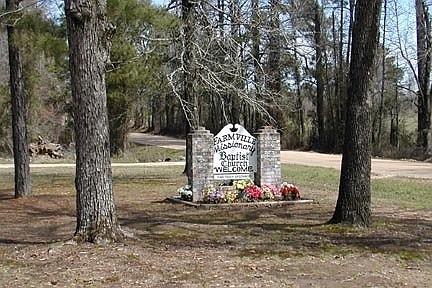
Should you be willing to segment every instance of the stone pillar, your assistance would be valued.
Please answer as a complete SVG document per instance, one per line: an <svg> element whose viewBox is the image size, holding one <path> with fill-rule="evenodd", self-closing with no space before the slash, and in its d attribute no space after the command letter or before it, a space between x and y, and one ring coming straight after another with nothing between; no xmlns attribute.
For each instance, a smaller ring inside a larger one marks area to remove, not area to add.
<svg viewBox="0 0 432 288"><path fill-rule="evenodd" d="M264 184L273 184L279 188L281 181L281 174L280 151L280 134L273 128L269 126L264 126L255 133L255 137L257 138L257 170L255 178L255 183L260 186Z"/></svg>
<svg viewBox="0 0 432 288"><path fill-rule="evenodd" d="M203 199L202 191L204 187L212 183L213 179L213 155L214 139L213 135L203 127L199 127L187 135L187 143L186 143L190 153L187 155L190 166L188 170L188 183L192 188L192 202L198 202Z"/></svg>

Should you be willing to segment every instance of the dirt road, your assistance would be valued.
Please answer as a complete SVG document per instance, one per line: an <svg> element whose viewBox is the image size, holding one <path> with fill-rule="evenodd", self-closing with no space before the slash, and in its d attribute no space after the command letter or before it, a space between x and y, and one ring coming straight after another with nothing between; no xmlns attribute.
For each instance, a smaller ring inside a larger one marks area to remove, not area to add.
<svg viewBox="0 0 432 288"><path fill-rule="evenodd" d="M373 158L372 161L372 174L376 177L406 177L432 179L432 163L428 163L413 161L402 161ZM281 151L281 163L294 164L340 169L341 161L341 155L328 154L324 154L313 152L291 151ZM154 145L168 148L181 150L185 149L185 140L163 136L139 133L130 133L127 139L131 142L144 145ZM183 162L159 162L157 163L113 163L112 166L140 166L163 165L183 165ZM31 168L64 167L72 167L76 164L60 164L31 164ZM12 169L14 164L0 164L0 169Z"/></svg>
<svg viewBox="0 0 432 288"><path fill-rule="evenodd" d="M372 171L373 175L381 177L393 177L391 176L422 178L432 179L432 164L428 163L412 161L400 161L374 158L372 161ZM288 164L296 164L340 169L341 161L341 155L325 154L312 152L292 151L281 151L281 162ZM185 149L185 140L162 136L138 133L131 133L129 136L129 141L140 144L149 145L155 145L173 149Z"/></svg>

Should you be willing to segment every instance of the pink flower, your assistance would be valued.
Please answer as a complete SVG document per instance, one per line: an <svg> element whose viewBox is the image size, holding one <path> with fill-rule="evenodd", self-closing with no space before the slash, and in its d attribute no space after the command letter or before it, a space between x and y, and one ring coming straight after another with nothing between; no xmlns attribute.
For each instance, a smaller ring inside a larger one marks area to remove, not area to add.
<svg viewBox="0 0 432 288"><path fill-rule="evenodd" d="M244 192L249 198L254 199L262 199L263 197L263 192L260 187L259 187L255 185L251 185L246 187L245 186Z"/></svg>

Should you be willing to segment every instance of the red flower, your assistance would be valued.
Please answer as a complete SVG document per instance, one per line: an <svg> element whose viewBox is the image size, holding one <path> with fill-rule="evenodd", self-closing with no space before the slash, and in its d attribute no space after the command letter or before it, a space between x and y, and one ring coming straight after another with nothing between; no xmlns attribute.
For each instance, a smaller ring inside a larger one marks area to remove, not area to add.
<svg viewBox="0 0 432 288"><path fill-rule="evenodd" d="M300 199L300 192L297 186L284 182L281 187L280 190L281 195L285 198L290 198L288 199L295 200Z"/></svg>

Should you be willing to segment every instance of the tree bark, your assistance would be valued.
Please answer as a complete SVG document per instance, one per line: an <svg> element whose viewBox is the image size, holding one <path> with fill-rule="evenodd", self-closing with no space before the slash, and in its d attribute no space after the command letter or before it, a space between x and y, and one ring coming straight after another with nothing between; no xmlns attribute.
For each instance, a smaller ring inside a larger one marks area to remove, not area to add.
<svg viewBox="0 0 432 288"><path fill-rule="evenodd" d="M257 99L262 99L262 93L263 73L261 63L261 53L260 48L261 44L261 40L259 28L260 24L260 17L259 0L252 0L251 3L251 34L252 48L251 53L253 57L253 62L254 84L255 93L254 97ZM249 126L250 129L256 130L263 126L264 124L263 118L261 114L256 112L253 107L249 107L249 109L252 109L253 113L250 113L250 120L251 124Z"/></svg>
<svg viewBox="0 0 432 288"><path fill-rule="evenodd" d="M240 9L239 0L230 0L230 17L231 21L230 25L231 31L230 30L231 38L236 41L232 42L238 42L240 37L240 22L241 24L240 15ZM231 123L238 124L240 123L240 100L237 94L232 90L228 95L231 108L230 115L230 119ZM231 49L232 56L231 54L232 63L235 68L235 75L241 76L243 72L241 63L242 61L241 56L241 52L237 45L233 45ZM235 88L241 89L242 84L237 77L232 77L233 84Z"/></svg>
<svg viewBox="0 0 432 288"><path fill-rule="evenodd" d="M194 49L195 37L195 4L190 0L182 0L181 4L183 25L183 46L182 63L184 71L183 82L183 100L186 102L181 105L187 105L183 107L186 126L186 135L199 126L200 118L199 120L198 99L195 92L196 73ZM186 146L186 161L183 174L187 174L190 170L191 164L188 159L191 158L187 156L191 153L191 147Z"/></svg>
<svg viewBox="0 0 432 288"><path fill-rule="evenodd" d="M17 34L13 23L7 25L8 46L9 56L10 78L10 88L12 100L12 118L13 140L13 147L15 174L15 198L31 195L31 185L29 163L30 161L29 148L27 136L27 105L24 87L24 79L22 65L21 52L15 41ZM20 1L14 0L6 0L6 7L7 11L12 11L17 10Z"/></svg>
<svg viewBox="0 0 432 288"><path fill-rule="evenodd" d="M325 73L324 60L323 53L324 47L322 39L323 38L321 25L322 21L322 13L321 8L317 0L314 4L314 16L313 20L314 26L315 53L316 59L315 78L316 82L316 105L318 136L318 148L322 149L327 146L325 134L324 129L325 129L324 124L324 86L325 78L324 80Z"/></svg>
<svg viewBox="0 0 432 288"><path fill-rule="evenodd" d="M387 7L387 0L383 0L384 2L384 8L383 15L384 13L383 25L382 46L381 44L382 49L381 54L382 52L381 67L382 71L381 72L381 81L380 98L378 112L378 127L377 136L375 140L377 142L373 144L375 144L377 148L377 151L381 156L382 152L382 130L384 114L384 104L386 77L386 49L385 45L386 41Z"/></svg>
<svg viewBox="0 0 432 288"><path fill-rule="evenodd" d="M195 53L194 49L195 41L195 3L190 0L182 0L183 38L183 50L182 63L184 71L184 83L183 98L187 106L186 109L186 114L188 125L187 130L189 133L190 128L195 129L199 126L200 120L198 102L198 98L195 89L196 83L196 76Z"/></svg>
<svg viewBox="0 0 432 288"><path fill-rule="evenodd" d="M281 4L280 0L269 0L270 8L270 24L269 22L270 29L268 37L269 41L268 47L269 51L268 53L267 74L268 79L267 84L267 88L270 93L270 97L268 105L270 106L268 110L271 115L279 127L283 126L285 122L285 117L279 106L281 96L282 76L281 53L281 29L280 12Z"/></svg>
<svg viewBox="0 0 432 288"><path fill-rule="evenodd" d="M399 84L397 80L396 80L394 84L395 90L394 95L391 112L391 116L390 135L390 144L394 147L399 147L399 90L398 86Z"/></svg>
<svg viewBox="0 0 432 288"><path fill-rule="evenodd" d="M126 147L126 141L128 129L128 124L130 105L128 102L128 100L120 95L123 92L115 92L110 94L112 96L107 98L107 107L109 116L109 128L110 156L121 155L125 151Z"/></svg>
<svg viewBox="0 0 432 288"><path fill-rule="evenodd" d="M370 102L368 98L368 89L371 76L372 68L378 42L379 23L382 0L357 0L355 19L353 26L352 53L349 76L345 136L338 198L334 214L329 223L340 223L364 227L369 226L371 221L371 197L370 184L371 162L371 133Z"/></svg>
<svg viewBox="0 0 432 288"><path fill-rule="evenodd" d="M112 29L107 23L106 14L106 0L65 0L65 8L68 32L69 50L69 61L71 77L76 139L76 177L75 182L77 193L76 207L77 211L77 224L74 238L79 242L84 241L101 243L119 240L122 235L115 211L114 198L112 186L112 174L111 167L105 81L105 66L109 56L109 45Z"/></svg>
<svg viewBox="0 0 432 288"><path fill-rule="evenodd" d="M424 149L428 148L428 134L430 127L430 91L429 91L431 67L431 28L429 16L424 0L416 0L416 18L417 40L417 60L418 88L419 88L417 100L418 114L418 133L417 142L418 146Z"/></svg>

